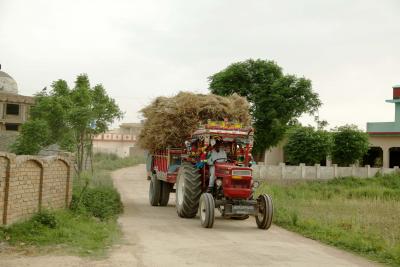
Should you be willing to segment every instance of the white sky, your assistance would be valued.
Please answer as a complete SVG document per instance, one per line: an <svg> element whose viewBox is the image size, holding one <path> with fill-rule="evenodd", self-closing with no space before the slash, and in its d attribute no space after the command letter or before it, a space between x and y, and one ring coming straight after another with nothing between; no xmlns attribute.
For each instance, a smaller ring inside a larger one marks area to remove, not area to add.
<svg viewBox="0 0 400 267"><path fill-rule="evenodd" d="M102 83L126 114L123 122L140 121L138 111L158 95L171 95L183 90L208 93L207 77L234 62L252 58L275 60L286 72L309 78L313 81L313 88L320 96L324 106L320 109L320 117L328 121L331 127L352 122L364 129L367 121L390 121L394 119L394 106L383 101L392 97L392 85L400 83L400 0L385 0L277 1L248 0L156 1L94 1L52 0L42 1L0 0L0 61L3 69L17 80L21 94L31 95L60 78L72 83L77 74L87 73L92 83ZM313 121L305 115L301 122L308 123Z"/></svg>

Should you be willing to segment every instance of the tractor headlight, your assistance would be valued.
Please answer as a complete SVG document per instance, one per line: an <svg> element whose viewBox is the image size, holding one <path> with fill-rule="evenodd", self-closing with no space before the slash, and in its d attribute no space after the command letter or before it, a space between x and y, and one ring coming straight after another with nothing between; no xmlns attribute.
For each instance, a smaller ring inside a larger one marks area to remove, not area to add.
<svg viewBox="0 0 400 267"><path fill-rule="evenodd" d="M259 182L257 181L253 181L253 188L255 189L259 187Z"/></svg>
<svg viewBox="0 0 400 267"><path fill-rule="evenodd" d="M216 183L217 187L221 187L222 185L222 179L218 178L220 179L217 179L215 183Z"/></svg>

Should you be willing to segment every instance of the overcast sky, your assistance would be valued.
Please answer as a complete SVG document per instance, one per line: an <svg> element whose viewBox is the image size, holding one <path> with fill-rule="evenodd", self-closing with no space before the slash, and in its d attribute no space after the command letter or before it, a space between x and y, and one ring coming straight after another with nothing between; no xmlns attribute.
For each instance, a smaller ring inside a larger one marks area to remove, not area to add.
<svg viewBox="0 0 400 267"><path fill-rule="evenodd" d="M314 90L320 95L323 105L320 111L320 117L328 121L330 127L352 123L364 128L367 121L390 121L394 119L394 106L383 101L392 97L392 86L400 83L400 0L354 1L347 0L323 1L258 1L254 0L148 1L97 1L48 0L40 1L0 0L0 61L3 70L15 78L21 94L31 95L60 78L72 83L77 74L87 73L92 84L102 83L126 114L123 122L140 121L139 110L158 95L171 95L183 90L206 93L208 86L207 77L234 62L254 58L273 60L283 67L284 72L312 79ZM305 116L302 120L305 124L313 121Z"/></svg>

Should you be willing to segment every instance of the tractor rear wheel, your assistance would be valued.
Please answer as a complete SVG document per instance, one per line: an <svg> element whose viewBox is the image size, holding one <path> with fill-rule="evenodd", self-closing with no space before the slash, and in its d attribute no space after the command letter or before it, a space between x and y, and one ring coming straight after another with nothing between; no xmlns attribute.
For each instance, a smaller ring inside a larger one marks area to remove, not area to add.
<svg viewBox="0 0 400 267"><path fill-rule="evenodd" d="M163 181L161 183L161 191L160 198L159 202L160 206L167 206L169 199L170 193L173 186L173 184Z"/></svg>
<svg viewBox="0 0 400 267"><path fill-rule="evenodd" d="M161 181L157 179L156 174L151 174L151 177L149 191L149 199L150 203L152 206L156 206L158 205L160 201L161 189Z"/></svg>
<svg viewBox="0 0 400 267"><path fill-rule="evenodd" d="M202 192L201 189L201 180L199 171L190 163L186 162L183 162L179 169L177 177L176 186L176 209L179 216L183 218L192 218L196 216L198 209L199 203L199 199Z"/></svg>
<svg viewBox="0 0 400 267"><path fill-rule="evenodd" d="M204 193L201 195L200 202L200 215L201 225L205 228L212 228L213 226L214 221L215 217L214 213L215 209L215 202L213 196L209 193Z"/></svg>
<svg viewBox="0 0 400 267"><path fill-rule="evenodd" d="M268 229L269 229L272 223L273 213L273 205L272 200L270 196L266 194L261 194L258 198L257 200L258 204L258 213L255 217L258 228L267 230Z"/></svg>

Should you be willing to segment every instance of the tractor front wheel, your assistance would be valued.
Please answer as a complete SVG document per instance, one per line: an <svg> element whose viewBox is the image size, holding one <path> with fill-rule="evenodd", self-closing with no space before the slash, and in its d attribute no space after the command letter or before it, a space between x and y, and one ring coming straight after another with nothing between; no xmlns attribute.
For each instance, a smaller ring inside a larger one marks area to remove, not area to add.
<svg viewBox="0 0 400 267"><path fill-rule="evenodd" d="M261 194L258 198L257 200L258 204L258 212L255 217L258 228L267 230L268 229L269 229L272 223L273 213L273 205L272 200L270 196L266 194Z"/></svg>
<svg viewBox="0 0 400 267"><path fill-rule="evenodd" d="M161 190L161 181L157 179L156 174L151 174L151 177L149 191L149 200L151 205L154 206L158 206L159 202L160 202Z"/></svg>
<svg viewBox="0 0 400 267"><path fill-rule="evenodd" d="M191 163L187 162L183 162L179 169L177 177L176 186L176 209L179 216L183 218L192 218L196 216L198 209L199 204L199 200L201 193L201 176L198 170Z"/></svg>
<svg viewBox="0 0 400 267"><path fill-rule="evenodd" d="M205 228L212 228L213 226L215 216L214 214L215 208L215 204L213 196L209 193L204 193L201 195L200 202L200 215L201 225Z"/></svg>

